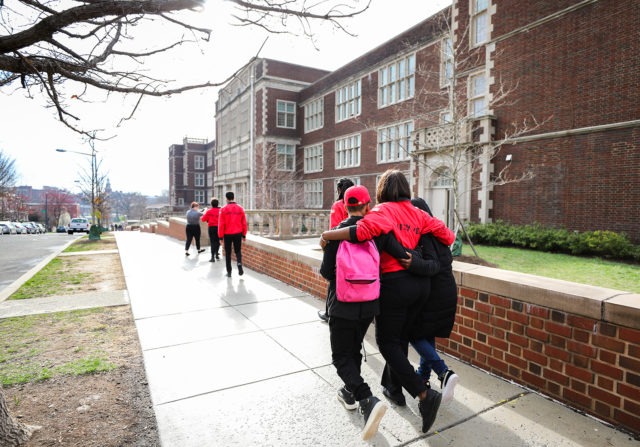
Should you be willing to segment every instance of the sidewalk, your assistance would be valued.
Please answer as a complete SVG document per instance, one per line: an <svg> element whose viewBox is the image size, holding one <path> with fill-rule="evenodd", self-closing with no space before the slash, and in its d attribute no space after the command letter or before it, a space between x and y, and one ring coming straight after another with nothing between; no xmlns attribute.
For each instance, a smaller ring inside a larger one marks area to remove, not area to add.
<svg viewBox="0 0 640 447"><path fill-rule="evenodd" d="M256 446L563 446L640 446L628 435L518 386L447 357L447 362L461 377L453 404L441 408L431 433L422 434L417 403L408 397L408 407L400 408L390 405L377 434L370 442L361 441L362 416L357 412L346 412L334 396L340 384L331 362L327 325L317 318L317 310L325 308L323 301L249 269L239 278L234 264L233 277L227 279L224 262L209 263L209 247L204 254L185 257L182 243L170 238L149 233L117 232L116 236L131 305L138 332L161 441L163 447ZM376 395L386 402L378 386L383 363L370 331L366 342L367 361L363 365L363 373ZM126 302L126 297L114 297Z"/></svg>

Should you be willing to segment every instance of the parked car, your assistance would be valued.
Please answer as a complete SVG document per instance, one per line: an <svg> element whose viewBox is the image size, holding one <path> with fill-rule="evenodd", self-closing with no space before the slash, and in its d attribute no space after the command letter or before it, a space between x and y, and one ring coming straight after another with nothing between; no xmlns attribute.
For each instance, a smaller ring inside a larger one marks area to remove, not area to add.
<svg viewBox="0 0 640 447"><path fill-rule="evenodd" d="M34 222L23 222L20 224L26 228L27 228L28 233L31 234L37 234L39 233L39 229L35 224Z"/></svg>
<svg viewBox="0 0 640 447"><path fill-rule="evenodd" d="M65 233L67 232L67 228L64 226L59 226L57 227L56 228L56 233Z"/></svg>
<svg viewBox="0 0 640 447"><path fill-rule="evenodd" d="M39 231L42 235L43 234L47 231L44 225L40 223L36 223L37 227L38 225Z"/></svg>
<svg viewBox="0 0 640 447"><path fill-rule="evenodd" d="M84 218L73 218L70 223L69 227L67 229L68 234L72 234L75 232L84 232L89 233L90 229L90 224L88 219Z"/></svg>
<svg viewBox="0 0 640 447"><path fill-rule="evenodd" d="M11 234L11 230L9 226L7 224L1 223L0 224L0 234Z"/></svg>
<svg viewBox="0 0 640 447"><path fill-rule="evenodd" d="M18 222L10 222L15 226L16 230L16 233L19 234L28 234L28 232L27 228L22 225Z"/></svg>
<svg viewBox="0 0 640 447"><path fill-rule="evenodd" d="M17 231L15 227L11 222L7 221L0 221L0 224L7 226L9 229L9 233L7 234L17 234Z"/></svg>

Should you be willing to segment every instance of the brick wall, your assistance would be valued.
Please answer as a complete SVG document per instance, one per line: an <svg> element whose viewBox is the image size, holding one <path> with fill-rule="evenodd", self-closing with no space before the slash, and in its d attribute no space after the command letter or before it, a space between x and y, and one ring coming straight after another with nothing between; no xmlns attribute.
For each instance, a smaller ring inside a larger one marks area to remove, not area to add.
<svg viewBox="0 0 640 447"><path fill-rule="evenodd" d="M453 331L449 339L438 339L437 344L441 350L477 367L518 383L640 436L640 295L463 263L454 262L454 272L459 289L458 310ZM319 275L320 259L291 250L291 245L248 234L243 250L243 263L249 268L265 274L323 299L326 295L326 281ZM157 225L156 233L184 237L178 219L172 219L171 225Z"/></svg>

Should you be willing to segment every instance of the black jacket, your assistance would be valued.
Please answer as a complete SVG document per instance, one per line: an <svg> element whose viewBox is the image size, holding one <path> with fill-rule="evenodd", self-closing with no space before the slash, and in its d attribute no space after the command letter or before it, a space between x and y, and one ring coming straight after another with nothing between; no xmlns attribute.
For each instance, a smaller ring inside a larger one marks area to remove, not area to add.
<svg viewBox="0 0 640 447"><path fill-rule="evenodd" d="M421 236L420 245L416 248L418 253L412 252L413 256L409 271L415 274L426 276L431 276L429 297L421 309L410 332L410 337L414 339L435 337L448 338L454 325L457 306L457 287L452 270L452 262L453 258L449 247L441 243L431 233Z"/></svg>

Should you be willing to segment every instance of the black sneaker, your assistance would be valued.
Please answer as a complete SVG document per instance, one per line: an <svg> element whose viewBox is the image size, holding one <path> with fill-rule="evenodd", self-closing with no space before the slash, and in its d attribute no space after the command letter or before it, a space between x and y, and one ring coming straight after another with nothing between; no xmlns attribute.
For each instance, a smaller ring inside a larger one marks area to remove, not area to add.
<svg viewBox="0 0 640 447"><path fill-rule="evenodd" d="M238 272L239 276L242 276L243 274L244 273L242 264L237 264Z"/></svg>
<svg viewBox="0 0 640 447"><path fill-rule="evenodd" d="M430 388L425 391L427 391L427 395L425 399L420 401L418 407L423 420L422 427L422 432L427 433L433 424L437 415L437 413L441 403L442 395L438 392Z"/></svg>
<svg viewBox="0 0 640 447"><path fill-rule="evenodd" d="M374 396L370 397L359 401L360 412L363 414L365 425L362 432L362 439L367 440L374 436L378 429L379 424L387 409L387 405Z"/></svg>
<svg viewBox="0 0 640 447"><path fill-rule="evenodd" d="M445 405L449 404L453 400L455 387L459 380L459 376L453 371L448 369L439 377L441 386L442 394L442 404Z"/></svg>
<svg viewBox="0 0 640 447"><path fill-rule="evenodd" d="M217 252L216 254L216 259L219 260L220 260L220 256Z"/></svg>
<svg viewBox="0 0 640 447"><path fill-rule="evenodd" d="M209 261L210 262L215 262L215 258L212 257Z"/></svg>
<svg viewBox="0 0 640 447"><path fill-rule="evenodd" d="M206 250L204 249L198 249L197 251L198 253L202 253Z"/></svg>
<svg viewBox="0 0 640 447"><path fill-rule="evenodd" d="M329 321L329 316L326 311L319 310L318 312L318 316L322 321L327 322Z"/></svg>
<svg viewBox="0 0 640 447"><path fill-rule="evenodd" d="M387 388L383 386L382 391L383 395L393 403L398 406L402 407L406 406L406 399L404 395L401 390L398 392L394 393L390 392Z"/></svg>
<svg viewBox="0 0 640 447"><path fill-rule="evenodd" d="M231 277L231 272L229 272L231 271L227 272L226 276L229 277Z"/></svg>
<svg viewBox="0 0 640 447"><path fill-rule="evenodd" d="M347 390L346 387L341 387L337 392L337 398L342 404L346 410L355 410L358 406L355 400L353 393Z"/></svg>

